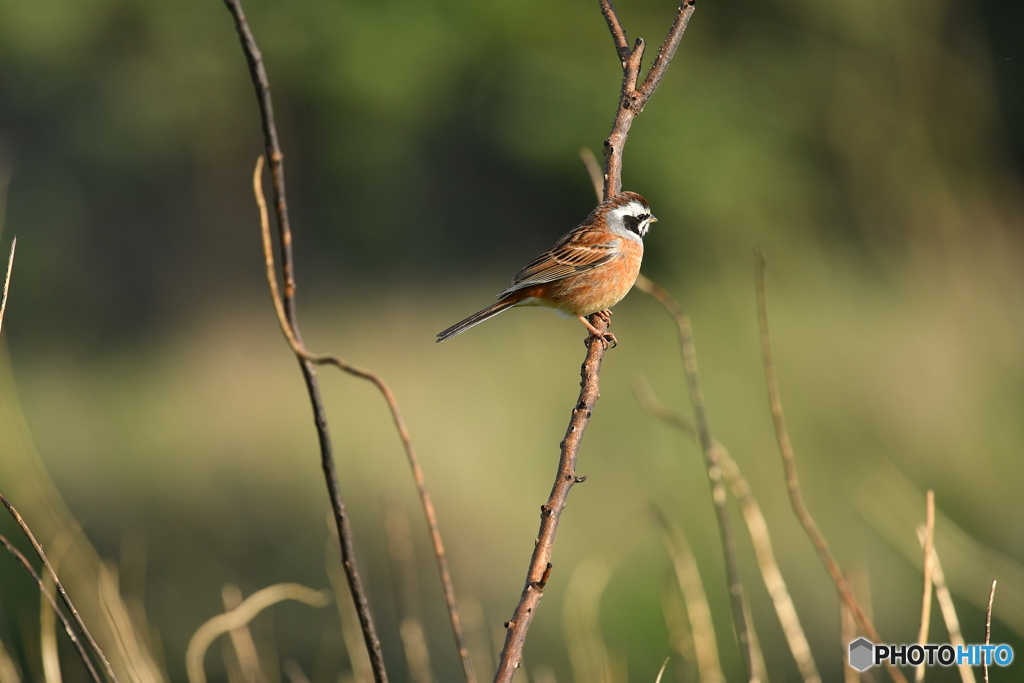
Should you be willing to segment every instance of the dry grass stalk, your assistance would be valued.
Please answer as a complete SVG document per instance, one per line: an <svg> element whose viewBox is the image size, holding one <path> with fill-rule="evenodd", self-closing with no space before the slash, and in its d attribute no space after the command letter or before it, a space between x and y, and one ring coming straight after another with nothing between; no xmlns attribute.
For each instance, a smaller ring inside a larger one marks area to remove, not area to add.
<svg viewBox="0 0 1024 683"><path fill-rule="evenodd" d="M820 683L821 679L808 643L785 582L776 561L767 524L751 488L727 450L719 441L713 440L723 474L731 492L738 502L753 545L758 566L788 644L804 683ZM650 415L676 428L697 443L697 428L690 419L666 407L658 400L646 379L638 376L633 383L634 391L643 410Z"/></svg>
<svg viewBox="0 0 1024 683"><path fill-rule="evenodd" d="M105 656L81 618L78 612L57 576L42 547L27 524L15 508L4 496L0 494L0 501L6 508L30 543L46 570L46 573L56 586L57 591L79 629L86 639L92 651L100 660L108 677L112 683L118 683L118 680ZM98 677L89 658L81 649L80 654L94 679L98 681ZM16 554L24 560L23 565L31 570L31 566L20 553ZM4 538L3 543L11 552L16 551ZM32 574L42 588L42 582L33 569ZM72 635L69 625L65 629ZM59 609L54 602L54 609L59 612ZM72 640L77 643L77 639L73 635Z"/></svg>
<svg viewBox="0 0 1024 683"><path fill-rule="evenodd" d="M316 607L324 607L332 602L327 594L294 583L284 583L270 586L254 593L241 603L237 608L214 617L206 622L195 632L190 640L186 654L186 669L190 683L207 683L202 661L210 645L219 636L245 625L264 609L283 600L294 600Z"/></svg>
<svg viewBox="0 0 1024 683"><path fill-rule="evenodd" d="M8 300L9 288L13 266L13 262L15 253L17 239L15 236L12 241L2 295L2 299L0 299L0 331L2 331L2 325Z"/></svg>
<svg viewBox="0 0 1024 683"><path fill-rule="evenodd" d="M369 657L362 641L362 633L356 611L346 585L345 574L340 561L336 545L337 539L335 536L327 545L325 550L327 574L336 598L336 606L339 616L343 639L352 671L348 678L351 683L372 683L373 673ZM334 520L328 520L329 524Z"/></svg>
<svg viewBox="0 0 1024 683"><path fill-rule="evenodd" d="M701 683L726 683L721 667L712 616L694 555L682 530L670 520L660 508L653 508L664 543L672 561L679 588L682 594L692 636L693 648Z"/></svg>
<svg viewBox="0 0 1024 683"><path fill-rule="evenodd" d="M613 661L603 640L599 617L601 598L616 568L610 546L604 544L588 553L576 566L567 582L562 609L563 630L575 681L586 681L590 683L616 683ZM615 553L616 557L622 557L624 553Z"/></svg>
<svg viewBox="0 0 1024 683"><path fill-rule="evenodd" d="M636 281L637 287L657 300L676 321L685 376L694 413L697 439L704 455L725 563L732 616L741 651L746 678L751 683L759 681L754 669L754 654L750 628L744 609L744 590L740 580L734 540L728 513L725 486L717 449L708 427L703 393L700 383L691 323L666 290L641 274Z"/></svg>
<svg viewBox="0 0 1024 683"><path fill-rule="evenodd" d="M934 492L929 489L926 496L926 520L924 545L923 574L924 587L923 588L920 624L917 642L922 645L927 644L931 612L933 581L933 574L932 570L934 541L935 517ZM915 683L922 683L925 677L925 666L923 662L915 668Z"/></svg>
<svg viewBox="0 0 1024 683"><path fill-rule="evenodd" d="M415 554L407 518L399 508L391 504L385 511L385 530L387 538L395 603L399 625L399 631L411 680L415 683L433 683L434 679L431 668L430 657L419 613L419 590Z"/></svg>
<svg viewBox="0 0 1024 683"><path fill-rule="evenodd" d="M21 677L17 663L13 660L4 644L0 640L0 683L21 683Z"/></svg>
<svg viewBox="0 0 1024 683"><path fill-rule="evenodd" d="M243 624L229 630L230 642L238 664L240 677L244 683L268 683L266 675L261 667L255 642L247 624ZM227 583L222 587L222 599L226 613L239 608L243 601L243 594L236 584Z"/></svg>
<svg viewBox="0 0 1024 683"><path fill-rule="evenodd" d="M120 595L118 575L116 566L103 563L99 566L98 589L99 602L118 651L121 656L121 664L126 670L126 677L133 683L164 683L166 679L163 672L145 646L141 638L142 630L132 621L129 612Z"/></svg>
<svg viewBox="0 0 1024 683"><path fill-rule="evenodd" d="M991 642L991 631L992 609L997 581L993 580L992 582L986 610L985 635L985 645L988 646ZM989 683L989 677L988 656L983 657L983 664L984 682Z"/></svg>
<svg viewBox="0 0 1024 683"><path fill-rule="evenodd" d="M826 568L842 600L850 610L860 627L870 640L876 643L884 642L859 604L840 567L804 503L795 464L795 458L785 422L773 358L767 317L766 294L764 278L765 262L763 255L757 251L756 284L757 308L763 359L768 389L768 397L778 444L786 475L786 482L792 508ZM886 669L895 683L907 683L902 671L890 663L886 661Z"/></svg>
<svg viewBox="0 0 1024 683"><path fill-rule="evenodd" d="M655 683L661 683L663 675L669 662L670 657L666 657L661 667L660 668L655 680Z"/></svg>
<svg viewBox="0 0 1024 683"><path fill-rule="evenodd" d="M956 647L965 645L956 611L937 552L933 545L932 554L931 571L936 599L939 604L947 630L950 644ZM957 665L963 683L975 683L976 679L970 665L964 662ZM918 539L923 547L925 543L926 529L922 525L918 530Z"/></svg>

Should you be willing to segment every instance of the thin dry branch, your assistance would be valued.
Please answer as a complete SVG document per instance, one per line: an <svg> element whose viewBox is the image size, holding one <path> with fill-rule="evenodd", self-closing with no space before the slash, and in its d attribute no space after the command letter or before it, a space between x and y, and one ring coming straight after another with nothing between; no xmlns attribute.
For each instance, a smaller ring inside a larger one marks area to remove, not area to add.
<svg viewBox="0 0 1024 683"><path fill-rule="evenodd" d="M763 255L758 250L757 255L756 280L757 310L760 331L763 361L768 389L769 403L778 444L783 461L788 492L793 510L819 555L839 593L840 597L850 610L860 627L870 640L876 643L883 641L857 600L838 563L804 503L795 464L795 458L785 422L773 358L767 317L766 292L764 279L765 263ZM907 683L903 673L890 662L886 662L886 669L896 683Z"/></svg>
<svg viewBox="0 0 1024 683"><path fill-rule="evenodd" d="M933 559L935 516L934 491L928 490L926 497L926 519L923 567L923 583L922 605L918 639L918 643L922 645L927 644L931 610L933 579L932 565ZM925 677L925 667L923 663L915 667L915 683L922 683Z"/></svg>
<svg viewBox="0 0 1024 683"><path fill-rule="evenodd" d="M581 393L562 443L558 471L548 502L541 509L541 525L522 594L512 618L506 625L507 633L494 683L508 683L521 663L522 651L528 629L540 600L551 569L550 559L559 518L565 506L569 491L576 481L575 466L579 444L598 396L600 366L605 352L604 345L588 343L588 352L582 367ZM632 121L656 89L673 56L696 0L683 0L657 60L639 92L637 86L644 47L643 39L637 39L634 49L629 49L624 30L609 0L600 0L602 12L610 28L624 72L619 104L610 137L605 141L605 165L603 197L612 197L621 191L622 153ZM593 317L591 321L602 333L608 326Z"/></svg>
<svg viewBox="0 0 1024 683"><path fill-rule="evenodd" d="M714 444L724 477L739 505L748 529L764 584L770 596L788 645L804 683L821 683L821 678L785 582L775 558L772 544L767 524L750 486L726 448L715 439ZM696 425L687 417L668 408L659 401L645 379L639 377L633 384L635 394L643 410L650 415L674 427L699 444Z"/></svg>
<svg viewBox="0 0 1024 683"><path fill-rule="evenodd" d="M985 635L985 645L989 646L991 642L991 629L992 609L997 581L993 580L991 585L990 594L988 600L986 612ZM988 662L989 654L987 647L985 655L983 659L983 670L985 683L989 683L989 671Z"/></svg>
<svg viewBox="0 0 1024 683"><path fill-rule="evenodd" d="M387 383L377 374L351 364L337 356L332 355L314 354L308 351L290 324L278 285L266 203L261 182L264 159L261 155L257 160L253 178L254 193L259 210L267 279L275 309L282 332L296 356L315 365L332 365L346 373L372 383L382 395L387 403L395 426L403 445L426 519L446 603L449 619L467 683L475 683L476 680L464 635L445 549L432 499L426 486L425 477L407 427L394 394Z"/></svg>
<svg viewBox="0 0 1024 683"><path fill-rule="evenodd" d="M101 683L100 677L80 640L75 633L70 623L59 607L53 596L47 588L43 580L25 556L4 536L0 534L0 543L22 566L37 584L41 593L50 604L54 612L60 620L69 638L72 642L80 658L87 669L94 683Z"/></svg>
<svg viewBox="0 0 1024 683"><path fill-rule="evenodd" d="M291 229L288 213L283 162L284 158L278 141L269 82L260 52L246 19L239 0L223 0L233 17L255 89L260 111L265 147L273 182L275 212L279 231L284 291L282 304L289 333L289 342L293 339L301 346L301 339L295 307L295 284ZM313 362L296 352L312 406L321 454L321 463L339 536L343 565L359 618L366 647L371 661L376 683L384 683L388 680L380 644L366 594L356 562L349 518L341 494L326 415Z"/></svg>
<svg viewBox="0 0 1024 683"><path fill-rule="evenodd" d="M331 364L348 373L374 383L387 402L410 464L427 520L454 636L467 683L476 682L462 630L446 556L433 504L427 491L424 476L393 393L383 379L371 372L355 367L336 357L311 354L303 344L295 309L295 282L291 232L286 197L283 160L275 124L270 88L261 54L247 22L239 0L224 0L234 19L259 102L266 153L270 166L282 264L283 297L278 290L277 277L269 235L269 222L260 184L262 157L253 183L257 189L269 283L281 327L299 362L311 401L321 450L321 459L338 533L343 564L369 656L376 683L385 683L387 676L379 640L356 563L348 516L340 491L325 413L314 368L318 364Z"/></svg>
<svg viewBox="0 0 1024 683"><path fill-rule="evenodd" d="M754 646L744 608L744 591L740 579L734 539L732 533L726 502L726 494L721 465L716 447L708 426L702 389L700 384L691 324L689 320L666 290L641 274L635 283L638 288L656 299L674 319L677 325L685 375L694 412L698 442L704 455L724 555L732 615L743 659L747 681L753 682L759 680L754 671Z"/></svg>
<svg viewBox="0 0 1024 683"><path fill-rule="evenodd" d="M579 447L599 395L599 374L606 347L595 337L587 337L588 350L581 371L581 389L578 400L572 412L565 436L560 445L561 450L556 477L547 502L541 506L541 523L521 597L511 619L505 624L507 632L494 681L498 683L509 683L521 664L523 645L552 569L551 558L559 520L567 502L568 495L574 484L583 482L585 477L576 477L576 464ZM608 328L604 320L593 315L589 320L602 333Z"/></svg>
<svg viewBox="0 0 1024 683"><path fill-rule="evenodd" d="M112 683L118 683L118 679L114 673L106 657L92 636L57 576L42 547L25 521L7 498L0 493L0 502L4 505L32 546L54 584L63 602L72 616L80 631L85 637L94 654L98 657L108 677ZM95 673L90 665L90 673Z"/></svg>
<svg viewBox="0 0 1024 683"><path fill-rule="evenodd" d="M656 58L642 84L638 86L642 59L645 47L644 41L638 38L630 50L625 32L610 0L600 0L601 10L608 24L623 71L623 79L619 105L610 135L604 142L605 169L603 197L611 197L621 192L622 157L625 143L633 120L643 109L657 88L674 56L696 4L696 0L682 0L672 24Z"/></svg>

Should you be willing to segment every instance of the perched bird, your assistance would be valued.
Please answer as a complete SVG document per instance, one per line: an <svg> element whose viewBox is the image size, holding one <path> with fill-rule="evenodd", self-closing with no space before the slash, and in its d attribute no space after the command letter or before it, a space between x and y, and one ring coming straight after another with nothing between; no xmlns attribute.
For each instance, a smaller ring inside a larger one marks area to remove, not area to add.
<svg viewBox="0 0 1024 683"><path fill-rule="evenodd" d="M657 222L644 198L634 192L623 192L599 204L584 222L561 237L550 250L537 257L514 277L512 285L498 295L498 301L439 333L436 342L444 341L514 306L547 306L578 318L605 346L617 343L613 334L600 332L587 320L587 316L597 313L607 322L612 314L609 308L618 302L629 292L639 273L643 252L643 238L652 223Z"/></svg>

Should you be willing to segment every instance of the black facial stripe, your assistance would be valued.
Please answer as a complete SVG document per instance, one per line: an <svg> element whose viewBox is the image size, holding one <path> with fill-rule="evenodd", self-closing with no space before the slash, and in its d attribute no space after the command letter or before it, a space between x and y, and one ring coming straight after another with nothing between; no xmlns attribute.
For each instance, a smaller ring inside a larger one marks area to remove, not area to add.
<svg viewBox="0 0 1024 683"><path fill-rule="evenodd" d="M623 216L623 221L627 229L642 237L646 230L641 231L640 226L646 223L646 222L650 217L650 213L645 213L638 216L628 215Z"/></svg>

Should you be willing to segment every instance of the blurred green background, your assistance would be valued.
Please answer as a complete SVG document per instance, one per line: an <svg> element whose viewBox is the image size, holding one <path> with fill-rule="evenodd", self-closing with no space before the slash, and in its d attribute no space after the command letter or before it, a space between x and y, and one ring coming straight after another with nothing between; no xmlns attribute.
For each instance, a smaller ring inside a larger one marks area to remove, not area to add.
<svg viewBox="0 0 1024 683"><path fill-rule="evenodd" d="M668 75L630 134L623 186L646 195L660 221L648 238L644 273L667 287L692 317L712 429L739 463L764 508L781 565L825 680L841 680L838 601L825 573L790 512L765 397L754 308L753 248L764 250L778 369L807 501L843 565L868 579L878 629L892 643L916 639L921 577L913 525L923 522L923 490L934 488L940 512L937 542L968 642L981 642L989 580L999 578L993 639L1024 647L1024 496L1024 249L1020 239L1024 208L1024 8L1003 0L809 1L717 0L700 3ZM187 639L223 607L221 588L230 581L249 593L284 580L326 588L327 504L305 392L266 295L250 172L262 146L253 91L230 17L219 1L160 3L135 0L0 0L0 176L5 192L3 242L19 237L0 373L0 487L52 546L73 517L103 558L119 568L121 593L159 669L182 682ZM269 69L287 163L303 330L309 345L379 371L397 391L434 494L481 679L488 681L502 627L515 605L577 387L583 329L546 311L515 310L438 347L433 334L489 302L519 268L587 214L595 200L577 150L600 147L616 106L621 72L596 2L370 0L259 2L244 5ZM524 681L575 680L562 606L568 589L591 596L610 663L603 681L651 681L671 648L661 607L672 567L649 510L659 504L690 538L710 600L726 676L740 680L714 518L699 450L640 411L629 382L644 374L665 402L683 411L686 398L673 324L655 303L636 291L617 307L613 328L621 343L605 358L601 399L579 457L587 482L574 490L560 530L552 579L527 643ZM415 546L420 608L436 681L457 680L458 670L412 484L384 405L368 384L321 371L344 493L393 680L408 680L398 629L395 577L383 519L407 518ZM314 683L354 680L337 611L291 604L272 608L252 625L272 683L282 677L272 659L296 661ZM10 560L0 563L0 636L26 680L41 680L38 595ZM799 680L737 516L743 573L772 681ZM645 37L652 57L676 9L666 0L621 0L618 10L630 36ZM68 560L72 595L93 602L99 559L82 549ZM692 663L675 654L665 680L695 680ZM609 573L604 587L573 571L585 560ZM206 657L210 680L229 679L219 653ZM65 680L85 680L63 643ZM1019 680L1016 667L992 672L994 681ZM947 638L936 608L931 640ZM929 680L958 680L954 671L931 670Z"/></svg>

